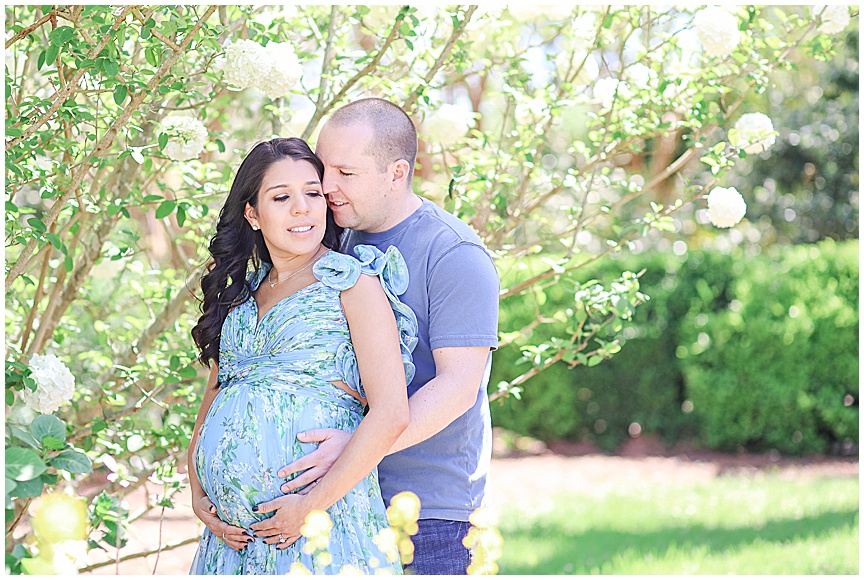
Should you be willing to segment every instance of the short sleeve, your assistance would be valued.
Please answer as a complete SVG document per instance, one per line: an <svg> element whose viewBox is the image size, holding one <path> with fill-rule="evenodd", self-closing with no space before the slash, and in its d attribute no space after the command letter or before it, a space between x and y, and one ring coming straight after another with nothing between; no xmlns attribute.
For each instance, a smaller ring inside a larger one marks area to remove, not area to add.
<svg viewBox="0 0 864 580"><path fill-rule="evenodd" d="M313 268L314 275L324 284L341 291L348 289L356 283L361 273L378 277L395 316L399 337L400 348L407 384L413 379L415 372L412 354L418 340L418 326L416 317L413 311L398 298L408 287L408 269L403 257L395 246L391 246L383 253L373 246L359 245L353 249L358 258L332 252L323 257ZM349 340L337 347L336 356L336 367L343 381L351 388L366 397L360 379L355 350Z"/></svg>
<svg viewBox="0 0 864 580"><path fill-rule="evenodd" d="M336 252L330 251L320 258L313 267L313 275L325 285L334 289L341 291L349 289L355 285L361 273L361 266L358 260L350 256Z"/></svg>
<svg viewBox="0 0 864 580"><path fill-rule="evenodd" d="M461 242L447 251L431 266L427 279L429 302L429 340L431 349L446 347L470 347L481 346L496 350L498 342L498 317L500 284L498 274L491 257L481 245L469 242Z"/></svg>

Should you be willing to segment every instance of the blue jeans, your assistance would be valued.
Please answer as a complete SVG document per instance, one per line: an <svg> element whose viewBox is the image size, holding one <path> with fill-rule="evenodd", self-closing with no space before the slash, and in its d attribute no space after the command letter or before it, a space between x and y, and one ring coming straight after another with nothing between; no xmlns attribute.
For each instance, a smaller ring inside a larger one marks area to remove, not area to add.
<svg viewBox="0 0 864 580"><path fill-rule="evenodd" d="M465 575L467 568L470 563L470 552L461 542L470 529L471 523L467 522L431 519L423 519L418 521L419 532L411 537L415 548L413 562L404 568L407 574L428 575Z"/></svg>

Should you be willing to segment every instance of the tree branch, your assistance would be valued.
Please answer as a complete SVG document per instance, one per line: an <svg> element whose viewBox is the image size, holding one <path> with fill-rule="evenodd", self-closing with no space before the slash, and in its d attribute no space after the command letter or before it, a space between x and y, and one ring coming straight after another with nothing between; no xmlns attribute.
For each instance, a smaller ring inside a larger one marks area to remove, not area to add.
<svg viewBox="0 0 864 580"><path fill-rule="evenodd" d="M423 80L423 84L428 86L449 56L456 41L462 34L464 30L477 8L477 5L470 5L463 19L458 26L454 27L450 37L433 65L427 73ZM414 90L409 98L403 105L403 110L410 116L413 107L420 95L420 90Z"/></svg>
<svg viewBox="0 0 864 580"><path fill-rule="evenodd" d="M399 13L389 34L385 41L372 60L361 70L345 83L338 93L322 108L316 106L316 110L306 129L303 134L302 138L307 140L312 130L317 125L326 113L336 105L361 78L370 74L378 65L384 54L398 35L398 29L405 17L404 9Z"/></svg>
<svg viewBox="0 0 864 580"><path fill-rule="evenodd" d="M207 11L196 23L186 36L180 46L181 51L174 53L168 58L163 61L160 67L151 78L145 90L141 90L133 96L129 104L115 120L95 148L90 157L102 157L113 143L120 128L126 124L133 114L178 61L197 33L217 7L212 5ZM43 222L47 227L56 219L68 200L75 192L83 179L86 172L81 168L72 177L67 189L44 216ZM12 267L5 283L7 287L24 272L23 266L38 244L36 238L31 238L16 262ZM124 19L130 8L126 8L124 12ZM77 79L74 83L70 83L69 87L77 85ZM34 127L42 124L38 122ZM115 27L120 25L115 22ZM83 70L78 72L83 75ZM7 152L9 147L7 143Z"/></svg>
<svg viewBox="0 0 864 580"><path fill-rule="evenodd" d="M50 20L54 16L58 15L58 12L56 8L52 8L51 10L36 22L24 28L8 40L5 45L5 48L8 49L17 41L25 37Z"/></svg>
<svg viewBox="0 0 864 580"><path fill-rule="evenodd" d="M79 569L79 573L86 573L103 567L112 565L124 561L146 557L158 553L172 550L201 540L201 534L194 537L162 547L162 546L152 550L148 550L125 555L116 559L109 560L90 565Z"/></svg>

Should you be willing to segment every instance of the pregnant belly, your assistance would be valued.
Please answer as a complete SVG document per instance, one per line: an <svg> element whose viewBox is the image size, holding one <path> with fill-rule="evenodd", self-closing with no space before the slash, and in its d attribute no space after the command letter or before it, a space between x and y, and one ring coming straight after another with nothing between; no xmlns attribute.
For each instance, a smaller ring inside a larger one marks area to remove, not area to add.
<svg viewBox="0 0 864 580"><path fill-rule="evenodd" d="M353 431L362 417L359 409L350 408L318 397L309 397L277 389L247 385L232 385L224 388L215 399L202 427L195 455L196 471L205 492L217 508L220 518L232 525L248 528L250 524L269 516L254 514L251 507L282 495L279 487L287 480L276 475L278 470L294 460L315 450L316 444L299 442L296 437L298 433L314 428L329 427Z"/></svg>

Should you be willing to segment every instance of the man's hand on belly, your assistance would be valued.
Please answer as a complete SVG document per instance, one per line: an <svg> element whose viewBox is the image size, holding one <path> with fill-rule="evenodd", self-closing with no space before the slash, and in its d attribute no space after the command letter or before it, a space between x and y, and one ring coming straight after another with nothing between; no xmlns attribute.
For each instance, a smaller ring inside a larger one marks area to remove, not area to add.
<svg viewBox="0 0 864 580"><path fill-rule="evenodd" d="M285 493L289 493L299 488L318 480L326 474L338 458L351 439L351 433L335 429L329 428L325 429L315 429L298 434L297 439L304 443L315 442L319 444L316 450L296 460L278 471L277 476L285 478L294 473L303 472L295 478L282 485L280 489Z"/></svg>

